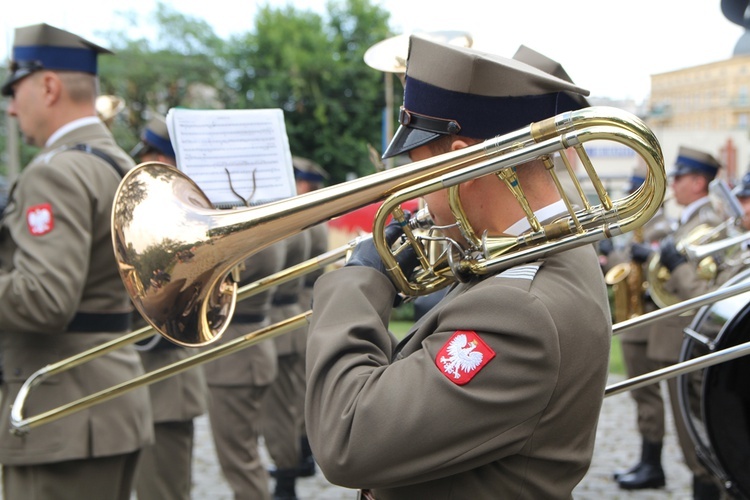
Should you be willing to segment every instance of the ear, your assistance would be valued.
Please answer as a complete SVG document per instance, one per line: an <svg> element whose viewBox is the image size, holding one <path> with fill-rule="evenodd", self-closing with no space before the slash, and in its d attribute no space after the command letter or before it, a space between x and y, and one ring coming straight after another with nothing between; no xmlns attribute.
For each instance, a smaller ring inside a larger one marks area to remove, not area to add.
<svg viewBox="0 0 750 500"><path fill-rule="evenodd" d="M62 82L58 74L47 70L42 76L43 94L44 103L48 106L55 104L61 97L63 89Z"/></svg>
<svg viewBox="0 0 750 500"><path fill-rule="evenodd" d="M452 141L451 146L451 151L456 151L470 146L469 143L459 138L457 138ZM461 183L461 190L465 191L466 189L470 189L473 185L476 178L473 178L468 180Z"/></svg>
<svg viewBox="0 0 750 500"><path fill-rule="evenodd" d="M451 143L451 151L456 151L465 148L469 146L469 144L463 140L458 138L455 138Z"/></svg>

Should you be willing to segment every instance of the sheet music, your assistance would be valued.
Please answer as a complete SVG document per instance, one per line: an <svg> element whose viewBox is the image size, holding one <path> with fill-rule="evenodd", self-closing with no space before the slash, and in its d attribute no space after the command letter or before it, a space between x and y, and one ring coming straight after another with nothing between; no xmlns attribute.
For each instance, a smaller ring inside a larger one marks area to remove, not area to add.
<svg viewBox="0 0 750 500"><path fill-rule="evenodd" d="M177 160L177 167L197 183L216 207L223 208L245 205L245 201L252 205L274 201L296 195L291 155L282 111L278 109L230 110L199 110L172 108L167 115L167 124Z"/></svg>

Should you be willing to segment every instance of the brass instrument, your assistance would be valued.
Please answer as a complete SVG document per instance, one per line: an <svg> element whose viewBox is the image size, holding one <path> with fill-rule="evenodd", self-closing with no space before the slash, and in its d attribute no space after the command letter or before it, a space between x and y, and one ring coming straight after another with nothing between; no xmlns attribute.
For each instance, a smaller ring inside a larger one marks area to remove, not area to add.
<svg viewBox="0 0 750 500"><path fill-rule="evenodd" d="M313 225L382 199L372 237L399 291L410 296L428 293L470 276L484 274L637 228L655 213L664 195L666 179L660 147L654 135L639 119L617 108L592 107L559 115L473 146L288 199L255 207L229 211L216 210L195 183L181 172L164 164L145 163L127 173L117 192L113 209L113 244L123 280L137 309L152 326L175 343L187 346L205 346L223 333L234 310L236 287L227 277L230 269L257 251ZM585 141L608 140L624 144L643 157L649 168L647 180L638 190L623 199L612 201L600 182L596 184L600 204L592 206L578 184L583 210L574 211L572 202L562 194L569 212L567 217L542 227L527 205L513 168L541 157L559 187L551 155L573 147L591 178L599 179L584 149ZM471 246L462 253L454 246L445 259L450 269L432 266L419 240L410 240L423 266L414 281L408 281L395 263L395 257L385 243L383 228L387 219L401 203L450 187L453 210ZM465 219L456 187L466 180L498 172L515 193L528 218L533 231L517 237L475 235ZM150 286L151 275L163 269L170 274L170 282L160 287ZM178 258L182 249L189 249L195 257L188 261ZM175 221L165 225L164 218ZM158 221L153 214L162 214Z"/></svg>
<svg viewBox="0 0 750 500"><path fill-rule="evenodd" d="M696 265L698 276L703 279L710 280L716 278L718 271L718 265L715 256L726 253L733 247L745 241L742 235L736 235L728 236L735 227L740 226L744 212L742 205L723 180L715 179L709 183L709 195L712 204L723 219L722 223L713 227L707 224L701 224L694 228L684 237L675 243L677 250L685 255L688 260ZM660 252L654 252L647 264L647 278L651 296L655 304L661 308L678 303L679 298L667 290L665 286L671 275L668 269L660 263Z"/></svg>
<svg viewBox="0 0 750 500"><path fill-rule="evenodd" d="M636 229L657 211L667 187L661 148L650 130L635 116L615 108L594 107L559 115L464 149L274 203L237 210L215 210L198 186L175 168L159 163L143 163L124 176L113 205L112 232L115 252L123 282L140 314L160 333L181 346L203 346L220 337L229 322L240 292L228 275L235 266L263 248L314 225L382 199L373 230L374 242L399 291L409 297L425 294L476 275L482 275ZM155 382L191 367L298 328L307 321L309 311L184 360L177 366L168 366L32 418L22 419L22 408L31 388L43 378L91 359L89 352L41 370L35 380L27 380L13 405L11 422L18 432L96 404L140 386ZM414 246L421 265L409 280L395 263L396 255L403 247L392 249L385 244L383 227L390 216L403 221L402 203L448 187L452 207L470 247L462 250L453 245L440 257L429 255L426 249L434 239L415 237L412 224L405 224L406 245ZM475 235L463 212L457 188L462 182L490 174L501 176L527 214L531 231L516 237ZM621 200L611 200L585 151L584 143L593 140L612 140L632 148L649 165L647 179L640 188ZM539 157L544 163L568 209L568 215L544 226L529 209L514 170ZM591 205L581 187L564 151L573 147L596 188L599 204ZM584 206L577 211L561 189L551 156L560 153ZM150 279L158 269L170 276L156 287Z"/></svg>
<svg viewBox="0 0 750 500"><path fill-rule="evenodd" d="M614 307L613 313L615 321L619 322L642 315L644 311L644 302L643 297L647 284L644 280L642 264L632 261L620 263L612 267L605 275L605 283L612 287ZM633 242L643 243L642 227L634 231Z"/></svg>
<svg viewBox="0 0 750 500"><path fill-rule="evenodd" d="M120 97L113 95L101 95L96 98L95 106L97 115L105 124L109 128L110 128L116 116L125 109L125 100Z"/></svg>
<svg viewBox="0 0 750 500"><path fill-rule="evenodd" d="M701 224L692 230L682 239L676 243L677 251L685 254L688 259L696 264L698 276L702 279L709 280L716 278L718 270L717 263L713 255L707 254L697 259L697 247L705 247L708 243L725 239L724 237L725 224L714 227L705 224ZM647 264L647 280L649 284L650 295L656 305L661 308L681 302L679 298L664 287L671 277L669 270L661 264L661 257L660 252L654 252ZM690 253L686 252L689 248L694 250Z"/></svg>
<svg viewBox="0 0 750 500"><path fill-rule="evenodd" d="M116 339L37 370L23 384L14 402L10 417L11 430L14 434L22 435L39 426L111 399L130 390L162 380L198 365L251 346L268 336L264 336L263 330L246 335L226 344L174 363L126 382L32 417L23 417L23 411L26 400L34 387L51 377L123 347L146 339L156 334L152 326L146 326ZM359 238L335 249L246 285L237 290L237 300L243 300L281 284L291 281L311 272L321 270L345 257L361 238ZM287 328L275 333L274 335L293 330L300 325L293 323L297 326Z"/></svg>
<svg viewBox="0 0 750 500"><path fill-rule="evenodd" d="M636 389L674 377L745 356L750 354L750 342L746 342L739 345L662 368L606 387L605 396L609 396ZM654 322L669 317L686 313L707 305L714 304L726 299L738 296L744 293L750 292L750 281L738 283L686 300L665 307L613 325L613 334L616 335L635 327Z"/></svg>

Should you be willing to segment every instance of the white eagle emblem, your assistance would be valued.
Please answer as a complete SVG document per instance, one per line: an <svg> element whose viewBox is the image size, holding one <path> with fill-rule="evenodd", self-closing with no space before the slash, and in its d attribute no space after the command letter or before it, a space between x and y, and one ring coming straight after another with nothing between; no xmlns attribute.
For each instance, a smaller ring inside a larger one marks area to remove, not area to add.
<svg viewBox="0 0 750 500"><path fill-rule="evenodd" d="M446 374L450 374L457 379L461 377L461 372L469 373L476 369L482 364L483 358L482 352L476 351L478 341L474 340L470 342L465 334L459 334L453 338L447 348L448 357L442 356L439 361L443 364L443 369Z"/></svg>
<svg viewBox="0 0 750 500"><path fill-rule="evenodd" d="M47 204L31 207L27 213L27 221L29 229L32 235L39 236L47 233L52 229L54 224L51 208L52 207Z"/></svg>

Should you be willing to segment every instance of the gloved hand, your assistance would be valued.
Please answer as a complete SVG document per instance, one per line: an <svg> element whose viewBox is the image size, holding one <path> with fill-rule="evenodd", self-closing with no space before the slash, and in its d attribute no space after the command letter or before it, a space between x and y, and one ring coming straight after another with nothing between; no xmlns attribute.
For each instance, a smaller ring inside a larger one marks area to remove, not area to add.
<svg viewBox="0 0 750 500"><path fill-rule="evenodd" d="M661 264L665 266L671 273L681 264L687 262L687 257L678 251L674 242L673 238L669 237L663 240L660 247L661 254L660 259Z"/></svg>
<svg viewBox="0 0 750 500"><path fill-rule="evenodd" d="M652 251L651 247L647 244L639 243L632 243L631 248L631 256L632 260L638 263L642 264L648 261L652 255Z"/></svg>
<svg viewBox="0 0 750 500"><path fill-rule="evenodd" d="M613 244L611 239L607 238L599 241L598 247L600 255L608 256L612 252L613 248Z"/></svg>
<svg viewBox="0 0 750 500"><path fill-rule="evenodd" d="M366 238L357 243L344 267L357 266L363 266L372 268L388 276L385 266L376 249L372 238ZM409 278L418 262L414 249L409 246L396 256L396 260L399 266L407 278ZM393 245L403 233L403 229L399 223L394 218L385 228L385 238L388 245ZM410 215L407 213L407 220Z"/></svg>

